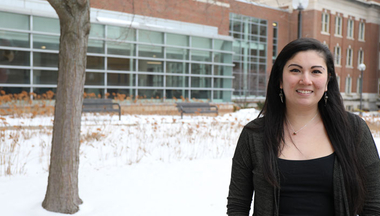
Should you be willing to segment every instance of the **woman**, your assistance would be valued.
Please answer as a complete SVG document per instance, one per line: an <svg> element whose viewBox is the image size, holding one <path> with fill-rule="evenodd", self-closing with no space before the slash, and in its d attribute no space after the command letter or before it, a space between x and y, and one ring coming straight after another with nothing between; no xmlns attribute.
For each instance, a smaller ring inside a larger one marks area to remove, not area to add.
<svg viewBox="0 0 380 216"><path fill-rule="evenodd" d="M263 109L257 118L245 126L241 134L234 154L228 200L227 211L228 216L248 215L254 191L254 216L316 215L331 216L380 215L380 162L378 153L371 134L365 122L359 117L345 111L337 83L332 54L328 48L315 39L301 38L286 45L277 58L272 68L268 84L267 95Z"/></svg>

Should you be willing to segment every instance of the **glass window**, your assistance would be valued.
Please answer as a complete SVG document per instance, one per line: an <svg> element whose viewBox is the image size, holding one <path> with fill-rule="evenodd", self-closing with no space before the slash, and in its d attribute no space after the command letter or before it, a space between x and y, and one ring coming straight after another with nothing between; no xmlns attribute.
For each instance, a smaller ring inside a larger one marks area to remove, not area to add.
<svg viewBox="0 0 380 216"><path fill-rule="evenodd" d="M0 91L4 91L6 95L7 94L18 94L23 92L24 91L29 93L30 92L30 88L28 87L4 87L0 86Z"/></svg>
<svg viewBox="0 0 380 216"><path fill-rule="evenodd" d="M131 56L135 56L135 47L136 45L128 43L118 42L114 42L108 41L107 44L107 50L108 54L122 55Z"/></svg>
<svg viewBox="0 0 380 216"><path fill-rule="evenodd" d="M215 39L214 42L214 49L218 50L231 51L232 51L232 41L225 41L217 39Z"/></svg>
<svg viewBox="0 0 380 216"><path fill-rule="evenodd" d="M89 37L104 38L105 34L104 31L105 33L104 29L105 29L104 25L99 24L91 23L91 27Z"/></svg>
<svg viewBox="0 0 380 216"><path fill-rule="evenodd" d="M175 48L167 47L166 50L166 58L171 59L188 60L189 58L189 51L187 49Z"/></svg>
<svg viewBox="0 0 380 216"><path fill-rule="evenodd" d="M164 77L161 75L155 75L139 74L139 82L138 80L139 86L159 87L163 87L164 85Z"/></svg>
<svg viewBox="0 0 380 216"><path fill-rule="evenodd" d="M25 30L29 30L29 16L27 15L18 14L5 12L0 12L0 27L3 28L16 29Z"/></svg>
<svg viewBox="0 0 380 216"><path fill-rule="evenodd" d="M85 85L104 85L105 81L104 83L104 73L98 73L90 72L86 72Z"/></svg>
<svg viewBox="0 0 380 216"><path fill-rule="evenodd" d="M353 38L354 34L353 31L354 33L354 22L351 17L348 21L347 32L347 37L349 38Z"/></svg>
<svg viewBox="0 0 380 216"><path fill-rule="evenodd" d="M30 71L28 70L16 69L0 68L0 83L13 84L29 84L30 82Z"/></svg>
<svg viewBox="0 0 380 216"><path fill-rule="evenodd" d="M125 95L126 97L135 98L135 89L120 89L108 88L107 91L110 95L108 98L117 98L117 94Z"/></svg>
<svg viewBox="0 0 380 216"><path fill-rule="evenodd" d="M133 59L125 58L114 58L108 57L107 62L107 69L110 70L117 70L130 71L134 71L135 69L134 65L134 61Z"/></svg>
<svg viewBox="0 0 380 216"><path fill-rule="evenodd" d="M341 36L342 34L342 18L341 16L337 16L335 19L335 34Z"/></svg>
<svg viewBox="0 0 380 216"><path fill-rule="evenodd" d="M33 83L36 84L57 84L58 78L58 71L39 70L38 70L33 70Z"/></svg>
<svg viewBox="0 0 380 216"><path fill-rule="evenodd" d="M88 42L88 47L87 52L90 53L99 53L103 54L104 52L104 41L100 40L95 40L89 39Z"/></svg>
<svg viewBox="0 0 380 216"><path fill-rule="evenodd" d="M363 21L359 23L359 34L358 39L364 41L365 37L365 24Z"/></svg>
<svg viewBox="0 0 380 216"><path fill-rule="evenodd" d="M232 88L232 79L228 78L214 78L214 88Z"/></svg>
<svg viewBox="0 0 380 216"><path fill-rule="evenodd" d="M193 99L210 100L211 100L211 91L209 90L191 90L191 98Z"/></svg>
<svg viewBox="0 0 380 216"><path fill-rule="evenodd" d="M358 52L358 65L362 64L363 62L364 64L364 52L361 48Z"/></svg>
<svg viewBox="0 0 380 216"><path fill-rule="evenodd" d="M163 90L149 89L139 89L138 91L138 95L140 99L162 99L163 97Z"/></svg>
<svg viewBox="0 0 380 216"><path fill-rule="evenodd" d="M329 26L330 14L326 12L323 12L322 15L322 32L329 33Z"/></svg>
<svg viewBox="0 0 380 216"><path fill-rule="evenodd" d="M47 95L47 93L51 91L52 92L54 93L53 97L49 99L55 99L56 88L33 88L33 92L38 95L41 95L39 96L43 98L42 99L44 99L48 98ZM38 98L36 99L40 99L41 98L36 97Z"/></svg>
<svg viewBox="0 0 380 216"><path fill-rule="evenodd" d="M166 76L166 86L169 87L188 87L189 79L189 77L185 76Z"/></svg>
<svg viewBox="0 0 380 216"><path fill-rule="evenodd" d="M191 64L191 72L192 74L196 74L211 75L211 65L201 64Z"/></svg>
<svg viewBox="0 0 380 216"><path fill-rule="evenodd" d="M191 50L191 60L196 61L211 62L211 52L207 51Z"/></svg>
<svg viewBox="0 0 380 216"><path fill-rule="evenodd" d="M345 93L348 94L352 93L351 92L352 84L352 78L350 77L346 77L345 89Z"/></svg>
<svg viewBox="0 0 380 216"><path fill-rule="evenodd" d="M189 64L188 63L180 62L167 62L166 65L166 72L169 73L173 73L188 74L188 68Z"/></svg>
<svg viewBox="0 0 380 216"><path fill-rule="evenodd" d="M59 50L59 36L52 36L35 34L33 36L33 48L38 49L55 50Z"/></svg>
<svg viewBox="0 0 380 216"><path fill-rule="evenodd" d="M104 69L104 57L94 56L87 56L87 67L85 68L90 69Z"/></svg>
<svg viewBox="0 0 380 216"><path fill-rule="evenodd" d="M259 52L259 56L262 57L266 57L266 45L264 44L259 44L258 48Z"/></svg>
<svg viewBox="0 0 380 216"><path fill-rule="evenodd" d="M232 67L230 66L226 66L214 65L214 75L215 75L231 76L232 74Z"/></svg>
<svg viewBox="0 0 380 216"><path fill-rule="evenodd" d="M215 103L216 102L219 100L222 102L230 102L231 100L231 93L233 92L229 91L214 91L213 99Z"/></svg>
<svg viewBox="0 0 380 216"><path fill-rule="evenodd" d="M341 65L341 48L338 46L337 45L334 49L334 53L335 63L337 65Z"/></svg>
<svg viewBox="0 0 380 216"><path fill-rule="evenodd" d="M136 75L134 74L128 74L112 73L108 73L107 76L107 85L114 86L135 86Z"/></svg>
<svg viewBox="0 0 380 216"><path fill-rule="evenodd" d="M232 63L232 56L231 54L219 53L214 52L214 62L221 63Z"/></svg>
<svg viewBox="0 0 380 216"><path fill-rule="evenodd" d="M207 87L205 88L211 87L211 78L205 77L191 77L191 87L196 87L203 88Z"/></svg>
<svg viewBox="0 0 380 216"><path fill-rule="evenodd" d="M353 53L351 48L348 48L347 51L346 66L351 67L352 67L352 63Z"/></svg>
<svg viewBox="0 0 380 216"><path fill-rule="evenodd" d="M139 30L139 34L138 35L139 39L138 41L147 43L158 44L163 44L163 33L159 32L144 30Z"/></svg>
<svg viewBox="0 0 380 216"><path fill-rule="evenodd" d="M180 99L178 98L184 99L189 98L189 91L187 90L182 89L180 90L174 89L176 90L171 90L167 89L166 92L165 98L166 97L168 99Z"/></svg>
<svg viewBox="0 0 380 216"><path fill-rule="evenodd" d="M55 33L59 34L60 32L60 25L59 20L54 18L50 18L44 17L34 16L33 19L33 30L36 31L44 32Z"/></svg>
<svg viewBox="0 0 380 216"><path fill-rule="evenodd" d="M0 47L0 65L6 65L25 66L30 66L30 52L21 51L9 50L1 49Z"/></svg>
<svg viewBox="0 0 380 216"><path fill-rule="evenodd" d="M213 48L211 46L211 39L207 38L192 36L191 39L191 47L193 47L205 49L209 49Z"/></svg>
<svg viewBox="0 0 380 216"><path fill-rule="evenodd" d="M260 35L262 36L266 36L267 34L267 27L262 25L260 27ZM266 37L263 38L266 39Z"/></svg>
<svg viewBox="0 0 380 216"><path fill-rule="evenodd" d="M104 94L104 89L102 88L84 88L84 93L85 97L94 98L94 97L99 98L103 98Z"/></svg>
<svg viewBox="0 0 380 216"><path fill-rule="evenodd" d="M163 72L163 62L159 61L141 60L139 60L138 63L138 71L143 72Z"/></svg>
<svg viewBox="0 0 380 216"><path fill-rule="evenodd" d="M164 51L163 47L159 46L143 45L138 45L138 55L141 57L158 58L162 58L164 57L163 52L164 54L163 49Z"/></svg>
<svg viewBox="0 0 380 216"><path fill-rule="evenodd" d="M166 40L168 45L182 46L187 47L189 46L189 37L185 35L183 35L167 33L166 36Z"/></svg>
<svg viewBox="0 0 380 216"><path fill-rule="evenodd" d="M0 46L15 47L22 47L29 48L30 46L29 34L25 33L12 32L4 31L0 30Z"/></svg>
<svg viewBox="0 0 380 216"><path fill-rule="evenodd" d="M52 53L46 53L38 52L34 52L33 55L33 65L39 67L58 67L59 58L58 54Z"/></svg>
<svg viewBox="0 0 380 216"><path fill-rule="evenodd" d="M107 38L115 39L120 40L135 41L135 31L136 30L125 27L109 26L107 26Z"/></svg>

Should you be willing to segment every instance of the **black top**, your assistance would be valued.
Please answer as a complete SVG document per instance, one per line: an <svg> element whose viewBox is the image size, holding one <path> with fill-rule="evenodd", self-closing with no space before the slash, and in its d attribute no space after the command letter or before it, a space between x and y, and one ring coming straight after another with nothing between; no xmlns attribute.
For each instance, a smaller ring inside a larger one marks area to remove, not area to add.
<svg viewBox="0 0 380 216"><path fill-rule="evenodd" d="M278 159L278 162L280 174L280 206L279 208L280 216L327 216L334 216L333 178L333 173L335 154L331 154L331 155L315 159L307 160L292 160Z"/></svg>

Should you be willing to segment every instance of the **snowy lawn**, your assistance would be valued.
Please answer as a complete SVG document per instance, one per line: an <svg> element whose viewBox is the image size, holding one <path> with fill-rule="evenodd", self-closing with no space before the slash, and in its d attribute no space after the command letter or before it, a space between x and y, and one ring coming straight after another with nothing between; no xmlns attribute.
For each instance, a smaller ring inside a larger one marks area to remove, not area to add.
<svg viewBox="0 0 380 216"><path fill-rule="evenodd" d="M232 157L238 137L243 126L259 114L256 110L249 109L217 117L185 115L183 120L178 116L160 116L124 115L120 122L117 116L84 114L82 118L79 181L79 193L84 202L76 216L116 216L120 215L143 216L153 215L158 216L225 215ZM0 168L0 191L1 215L14 216L46 216L63 215L46 211L40 206L46 192L52 130L52 117L22 117L14 118L6 116L0 118ZM375 134L375 142L380 144L380 140ZM368 117L372 121L377 119Z"/></svg>

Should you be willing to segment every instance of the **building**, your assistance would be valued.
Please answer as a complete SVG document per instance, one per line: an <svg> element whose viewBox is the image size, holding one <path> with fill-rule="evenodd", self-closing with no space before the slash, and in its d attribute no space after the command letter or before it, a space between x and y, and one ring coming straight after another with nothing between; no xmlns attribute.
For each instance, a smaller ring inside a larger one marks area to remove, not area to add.
<svg viewBox="0 0 380 216"><path fill-rule="evenodd" d="M366 69L363 73L363 91L364 109L374 110L378 110L379 106L380 82L380 0L336 0L332 1L326 0L310 0L307 8L302 11L302 36L315 38L322 42L329 47L335 58L335 67L342 96L347 110L354 110L359 108L360 100L360 94L361 72L358 66L362 63L366 64ZM286 8L292 11L292 0L263 0L254 2L264 3L273 7ZM294 11L292 20L296 23L298 11ZM298 32L293 24L291 32ZM294 38L294 34L290 37Z"/></svg>
<svg viewBox="0 0 380 216"><path fill-rule="evenodd" d="M274 60L282 47L297 37L297 12L291 6L291 1L205 0L148 0L110 1L91 0L91 22L92 26L89 40L85 92L103 96L107 93L117 93L140 99L152 99L158 101L171 101L176 98L184 98L208 100L218 104L234 100L261 99L265 96L267 79ZM378 1L364 1L342 0L334 1L320 0L311 2L303 12L303 36L316 38L326 44L335 55L341 90L348 109L356 108L358 101L357 88L361 73L357 70L358 56L367 66L363 81L365 108L377 109L376 103L379 90L379 20L380 5ZM55 91L56 86L59 39L59 23L56 13L46 0L2 0L0 4L0 88L8 93L33 92L40 94L49 90ZM352 26L352 38L346 35L351 32L346 29L348 25Z"/></svg>

